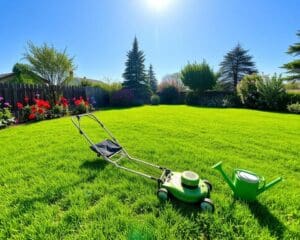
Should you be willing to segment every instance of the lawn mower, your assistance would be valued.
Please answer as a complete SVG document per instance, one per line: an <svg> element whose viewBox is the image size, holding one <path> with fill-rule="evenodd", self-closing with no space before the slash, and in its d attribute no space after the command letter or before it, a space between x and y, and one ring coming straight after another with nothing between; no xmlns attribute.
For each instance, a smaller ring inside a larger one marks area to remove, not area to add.
<svg viewBox="0 0 300 240"><path fill-rule="evenodd" d="M198 174L191 171L178 172L174 172L167 168L153 164L131 156L128 153L121 145L112 134L96 116L90 113L73 116L71 119L76 128L78 129L80 134L89 142L91 150L95 152L98 157L103 157L103 159L117 167L124 170L150 179L155 180L158 184L157 196L162 201L166 201L172 196L181 201L187 203L200 204L201 211L214 212L214 204L209 198L212 187L211 183L207 180L203 180L199 178ZM82 117L87 117L97 122L97 123L106 133L108 135L107 139L95 144L86 134L80 124ZM146 165L151 168L158 169L161 171L160 177L155 177L151 175L120 165L120 161L125 158L138 164Z"/></svg>

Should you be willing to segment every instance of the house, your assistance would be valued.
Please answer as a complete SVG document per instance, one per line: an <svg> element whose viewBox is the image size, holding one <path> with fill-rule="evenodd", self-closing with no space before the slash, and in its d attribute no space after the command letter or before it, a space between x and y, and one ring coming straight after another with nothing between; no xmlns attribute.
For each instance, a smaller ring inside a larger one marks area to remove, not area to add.
<svg viewBox="0 0 300 240"><path fill-rule="evenodd" d="M45 79L40 77L33 73L19 73L21 74L13 73L2 73L4 74L0 74L0 83L17 83L36 84L48 84L49 82L49 81Z"/></svg>
<svg viewBox="0 0 300 240"><path fill-rule="evenodd" d="M0 74L0 83L4 83L13 81L16 75L15 73L3 73L5 74Z"/></svg>

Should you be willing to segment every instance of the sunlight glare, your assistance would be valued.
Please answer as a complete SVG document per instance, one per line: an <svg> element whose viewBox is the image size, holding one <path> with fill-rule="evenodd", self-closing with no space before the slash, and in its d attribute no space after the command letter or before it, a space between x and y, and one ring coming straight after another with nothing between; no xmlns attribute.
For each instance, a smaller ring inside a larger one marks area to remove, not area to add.
<svg viewBox="0 0 300 240"><path fill-rule="evenodd" d="M158 12L164 11L169 5L171 0L147 0L149 8L150 8Z"/></svg>

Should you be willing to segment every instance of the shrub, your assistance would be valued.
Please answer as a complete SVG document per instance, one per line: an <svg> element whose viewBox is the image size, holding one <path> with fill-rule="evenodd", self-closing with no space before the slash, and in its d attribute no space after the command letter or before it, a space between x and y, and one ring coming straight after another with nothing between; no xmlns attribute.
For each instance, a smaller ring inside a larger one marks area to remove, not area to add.
<svg viewBox="0 0 300 240"><path fill-rule="evenodd" d="M159 93L160 97L160 99L161 103L168 104L178 104L180 101L180 94L178 90L175 86L169 85L167 85L162 88L161 88Z"/></svg>
<svg viewBox="0 0 300 240"><path fill-rule="evenodd" d="M198 105L199 101L199 95L194 92L188 92L185 99L185 103L188 105Z"/></svg>
<svg viewBox="0 0 300 240"><path fill-rule="evenodd" d="M211 107L233 107L237 105L236 97L234 98L232 93L231 92L219 91L207 91L200 94L196 92L189 92L186 97L186 104L191 105L195 105Z"/></svg>
<svg viewBox="0 0 300 240"><path fill-rule="evenodd" d="M245 75L242 80L238 83L237 88L237 92L239 97L240 97L242 104L243 104L247 107L252 108L258 108L259 102L259 95L257 87L258 82L262 82L262 77L259 75L254 74L250 75Z"/></svg>
<svg viewBox="0 0 300 240"><path fill-rule="evenodd" d="M195 63L193 64L187 64L181 71L181 79L183 83L191 89L198 92L202 92L209 89L212 89L213 87L216 83L216 77L213 71L208 64L204 61L200 64Z"/></svg>
<svg viewBox="0 0 300 240"><path fill-rule="evenodd" d="M287 93L287 98L288 104L290 104L300 102L300 93Z"/></svg>
<svg viewBox="0 0 300 240"><path fill-rule="evenodd" d="M8 102L4 102L4 98L0 96L0 128L3 128L16 122L10 110L11 106Z"/></svg>
<svg viewBox="0 0 300 240"><path fill-rule="evenodd" d="M131 90L127 89L122 89L118 91L113 93L111 99L111 105L114 106L126 107L130 106L135 105L134 98L134 96Z"/></svg>
<svg viewBox="0 0 300 240"><path fill-rule="evenodd" d="M298 103L291 104L287 106L288 111L294 113L300 114L300 103L296 102Z"/></svg>
<svg viewBox="0 0 300 240"><path fill-rule="evenodd" d="M67 99L65 97L61 96L59 101L57 102L56 103L52 110L53 110L53 113L56 114L55 111L58 112L56 113L62 116L65 115L69 113L69 103Z"/></svg>
<svg viewBox="0 0 300 240"><path fill-rule="evenodd" d="M114 94L122 89L122 84L118 82L107 83L103 82L98 82L100 83L94 83L93 86L96 87L101 88L105 93L105 103L112 105L112 97Z"/></svg>
<svg viewBox="0 0 300 240"><path fill-rule="evenodd" d="M163 78L161 82L158 87L158 91L167 86L171 85L177 88L179 92L186 92L187 88L183 83L181 79L181 74L179 73L172 73L174 74L169 74L163 77Z"/></svg>
<svg viewBox="0 0 300 240"><path fill-rule="evenodd" d="M24 107L23 103L19 102L17 103L17 107L19 111L18 117L18 121L21 122L36 120L42 120L46 118L50 118L51 116L51 106L48 101L46 101L42 99L34 99L35 104L29 105L29 100L26 96L24 100L26 104Z"/></svg>
<svg viewBox="0 0 300 240"><path fill-rule="evenodd" d="M259 107L264 109L275 110L282 110L286 109L287 100L287 96L286 91L284 87L282 78L279 76L278 78L276 74L270 78L267 76L263 77L262 81L258 81L257 84L257 88L259 95Z"/></svg>
<svg viewBox="0 0 300 240"><path fill-rule="evenodd" d="M87 112L93 109L92 108L92 107L88 101L89 100L85 100L81 97L77 98L79 99L73 98L73 100L75 107L73 110L73 114L82 114Z"/></svg>
<svg viewBox="0 0 300 240"><path fill-rule="evenodd" d="M159 105L160 101L160 97L157 95L152 95L151 98L151 104L154 105Z"/></svg>
<svg viewBox="0 0 300 240"><path fill-rule="evenodd" d="M223 100L223 106L226 107L241 107L242 105L241 100L237 94L233 93L233 94L226 95Z"/></svg>

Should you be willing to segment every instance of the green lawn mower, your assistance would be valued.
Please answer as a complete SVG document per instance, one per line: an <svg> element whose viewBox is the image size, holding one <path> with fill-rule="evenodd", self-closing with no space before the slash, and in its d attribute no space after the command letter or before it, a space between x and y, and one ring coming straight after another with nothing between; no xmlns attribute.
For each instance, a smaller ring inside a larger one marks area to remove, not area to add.
<svg viewBox="0 0 300 240"><path fill-rule="evenodd" d="M199 204L200 210L208 212L214 212L214 204L209 198L212 187L211 183L207 180L201 180L197 174L191 171L178 172L174 172L167 168L153 164L131 156L127 152L124 147L122 147L113 135L96 116L90 113L74 116L71 119L75 126L84 137L89 142L91 150L95 152L97 156L102 157L108 162L119 168L138 175L157 181L158 187L157 196L162 201L166 201L171 196L172 196L181 201L187 203ZM83 130L80 124L80 120L84 117L87 117L97 122L104 131L108 134L109 138L96 144L91 140ZM159 178L121 165L118 163L124 158L139 164L145 165L149 167L161 170L162 172Z"/></svg>

